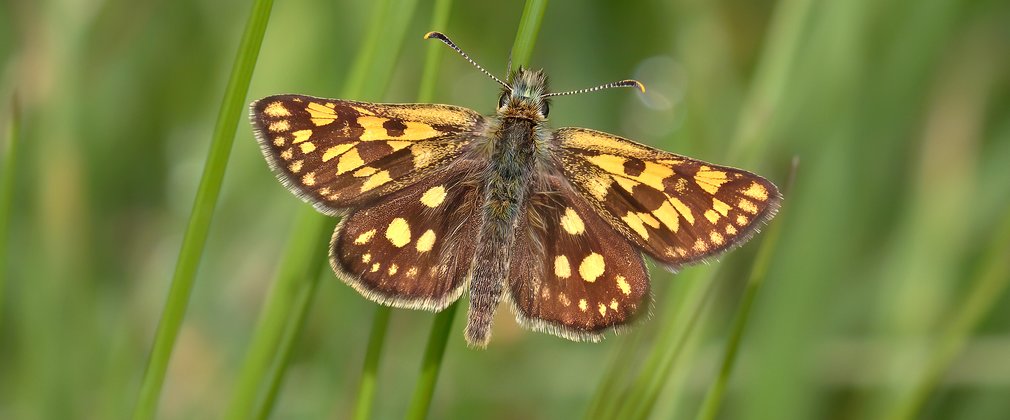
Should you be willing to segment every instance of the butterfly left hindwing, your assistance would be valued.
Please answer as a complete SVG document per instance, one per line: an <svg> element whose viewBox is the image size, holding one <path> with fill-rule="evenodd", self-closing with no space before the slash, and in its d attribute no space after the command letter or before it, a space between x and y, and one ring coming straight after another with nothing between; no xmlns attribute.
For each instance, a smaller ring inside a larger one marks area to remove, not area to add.
<svg viewBox="0 0 1010 420"><path fill-rule="evenodd" d="M432 104L381 104L321 98L299 95L277 95L261 99L251 104L252 120L263 153L282 183L321 212L332 215L398 190L413 183L457 158L485 121L483 117L467 108Z"/></svg>

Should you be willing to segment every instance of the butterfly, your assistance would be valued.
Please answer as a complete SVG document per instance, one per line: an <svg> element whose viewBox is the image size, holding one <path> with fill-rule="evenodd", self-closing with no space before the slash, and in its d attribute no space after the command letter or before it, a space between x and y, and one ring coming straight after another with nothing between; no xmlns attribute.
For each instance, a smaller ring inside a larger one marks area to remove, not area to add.
<svg viewBox="0 0 1010 420"><path fill-rule="evenodd" d="M284 185L323 214L342 217L333 234L329 254L334 274L368 299L393 307L439 311L470 292L465 337L470 346L484 348L490 340L493 315L503 299L510 302L520 325L577 341L599 341L607 330L619 328L648 312L650 285L644 254L669 270L712 257L742 243L775 214L781 197L776 185L750 172L691 159L598 131L571 127L552 130L546 127L550 97L621 87L645 88L639 81L627 80L570 92L550 93L544 72L519 67L503 82L475 62L444 34L432 31L424 36L442 41L503 87L495 115L485 116L467 108L434 104L385 104L287 94L266 97L251 103L251 120L265 159Z"/></svg>

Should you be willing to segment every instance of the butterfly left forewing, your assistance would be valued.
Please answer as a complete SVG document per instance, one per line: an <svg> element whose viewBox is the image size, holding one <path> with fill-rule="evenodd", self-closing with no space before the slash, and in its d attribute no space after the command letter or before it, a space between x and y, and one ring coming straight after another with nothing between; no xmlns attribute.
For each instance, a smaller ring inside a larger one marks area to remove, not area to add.
<svg viewBox="0 0 1010 420"><path fill-rule="evenodd" d="M431 104L382 104L321 98L301 95L275 95L258 100L251 105L251 117L263 154L283 184L325 214L339 214L352 207L403 188L457 159L484 122L484 118L475 112L461 107Z"/></svg>
<svg viewBox="0 0 1010 420"><path fill-rule="evenodd" d="M761 177L743 170L715 165L662 151L602 132L578 128L564 128L556 131L552 139L557 146L556 157L563 172L584 198L620 233L665 266L671 269L715 255L745 241L759 227L774 215L781 197L775 185Z"/></svg>
<svg viewBox="0 0 1010 420"><path fill-rule="evenodd" d="M541 177L528 201L526 214L518 226L515 253L508 277L509 295L519 320L524 326L570 339L598 341L605 330L626 324L645 312L649 294L648 276L641 253L600 217L589 203L578 194L563 177L547 175Z"/></svg>

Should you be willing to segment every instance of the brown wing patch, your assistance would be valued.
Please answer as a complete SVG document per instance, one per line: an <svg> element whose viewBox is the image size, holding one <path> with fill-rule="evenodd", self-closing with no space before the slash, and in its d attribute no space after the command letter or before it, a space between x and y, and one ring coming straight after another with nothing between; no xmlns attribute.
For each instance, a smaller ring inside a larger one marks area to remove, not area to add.
<svg viewBox="0 0 1010 420"><path fill-rule="evenodd" d="M460 161L446 168L443 173L435 174L388 196L380 203L355 211L342 220L332 238L330 255L331 265L340 278L371 300L401 308L440 310L459 297L467 280L473 256L479 221L477 214L480 196L474 168Z"/></svg>
<svg viewBox="0 0 1010 420"><path fill-rule="evenodd" d="M570 339L598 341L605 330L626 324L644 311L649 290L648 275L640 252L595 213L592 207L560 177L546 177L530 198L527 216L520 222L514 259L508 279L510 295L520 322L535 329Z"/></svg>
<svg viewBox="0 0 1010 420"><path fill-rule="evenodd" d="M555 132L554 140L559 146L557 155L565 176L571 180L575 187L612 226L650 255L671 269L715 255L743 242L760 226L774 215L781 197L775 185L757 175L738 169L713 165L645 146L617 136L581 128L564 128Z"/></svg>
<svg viewBox="0 0 1010 420"><path fill-rule="evenodd" d="M484 122L483 116L464 108L444 105L420 104L378 104L294 95L278 95L261 99L251 105L252 119L263 153L281 181L298 195L325 213L334 214L360 203L396 191L447 164L458 156Z"/></svg>

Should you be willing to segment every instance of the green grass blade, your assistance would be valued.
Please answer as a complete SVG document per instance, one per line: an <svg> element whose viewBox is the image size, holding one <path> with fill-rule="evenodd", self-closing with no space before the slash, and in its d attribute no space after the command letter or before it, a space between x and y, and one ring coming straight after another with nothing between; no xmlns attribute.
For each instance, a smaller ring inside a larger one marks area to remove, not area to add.
<svg viewBox="0 0 1010 420"><path fill-rule="evenodd" d="M434 391L445 349L457 308L458 301L435 316L422 363L422 368L407 413L407 419L426 419ZM525 5L514 45L519 46L522 59L513 62L517 65L527 65L532 53L533 48L547 2L528 0ZM419 94L419 102L429 102L433 93L438 54L433 48L429 48L425 71ZM444 27L447 21L451 0L439 0L436 5L435 15L433 19L432 30ZM442 45L437 46L441 51Z"/></svg>
<svg viewBox="0 0 1010 420"><path fill-rule="evenodd" d="M521 66L527 66L531 58L534 46L547 4L547 0L527 0L520 20L518 33L512 48L511 55L512 63L514 67Z"/></svg>
<svg viewBox="0 0 1010 420"><path fill-rule="evenodd" d="M195 277L204 248L234 139L238 122L246 108L246 96L273 4L273 0L256 0L253 5L243 33L219 112L204 170L199 186L167 299L157 330L134 415L135 419L148 419L154 416L170 358L185 314Z"/></svg>
<svg viewBox="0 0 1010 420"><path fill-rule="evenodd" d="M695 420L713 420L718 413L722 402L724 393L735 364L736 358L744 332L748 325L754 301L766 278L772 258L780 237L783 223L783 215L781 212L764 234L756 256L753 262L745 291L732 326L730 338L725 350L719 372L715 381L711 384ZM794 159L793 167L788 181L782 195L790 191L796 172L798 160Z"/></svg>
<svg viewBox="0 0 1010 420"><path fill-rule="evenodd" d="M306 206L298 215L289 245L284 254L278 275L253 334L253 340L240 373L235 392L226 414L227 418L240 419L251 418L255 409L258 418L267 417L273 406L287 367L287 362L315 293L320 271L328 270L326 260L330 234L335 220ZM395 61L384 56L396 57L406 30L389 31L386 24L392 20L407 21L412 14L416 0L401 1L395 8L392 0L383 0L375 3L367 34L352 64L351 71L341 93L346 97L373 99L382 97L389 77L365 86L367 74L389 74L389 70L381 67L392 67Z"/></svg>
<svg viewBox="0 0 1010 420"><path fill-rule="evenodd" d="M435 90L438 80L437 76L440 62L441 55L444 49L444 45L439 45L436 43L431 43L427 48L423 71L418 94L418 103L427 103L432 102ZM433 11L432 20L428 29L436 31L445 31L448 24L452 4L452 0L436 0Z"/></svg>
<svg viewBox="0 0 1010 420"><path fill-rule="evenodd" d="M993 308L997 301L1003 297L1010 283L1010 233L1010 211L1006 211L1004 218L979 266L972 286L963 302L953 307L960 308L945 329L937 344L931 347L925 367L905 396L898 401L888 418L896 420L905 420L917 418L930 393L936 388L942 376L949 367L952 361L964 347L974 329Z"/></svg>
<svg viewBox="0 0 1010 420"><path fill-rule="evenodd" d="M15 186L15 181L17 166L17 157L20 132L21 114L18 100L16 94L11 101L11 117L8 122L7 139L7 147L4 158L2 185L0 189L0 315L3 315L4 292L8 275L7 271L10 236L9 232Z"/></svg>
<svg viewBox="0 0 1010 420"><path fill-rule="evenodd" d="M373 318L371 331L364 361L362 375L359 382L357 398L355 409L355 420L366 420L371 418L372 404L376 388L376 384L383 346L391 312L391 308L387 306L377 305Z"/></svg>

